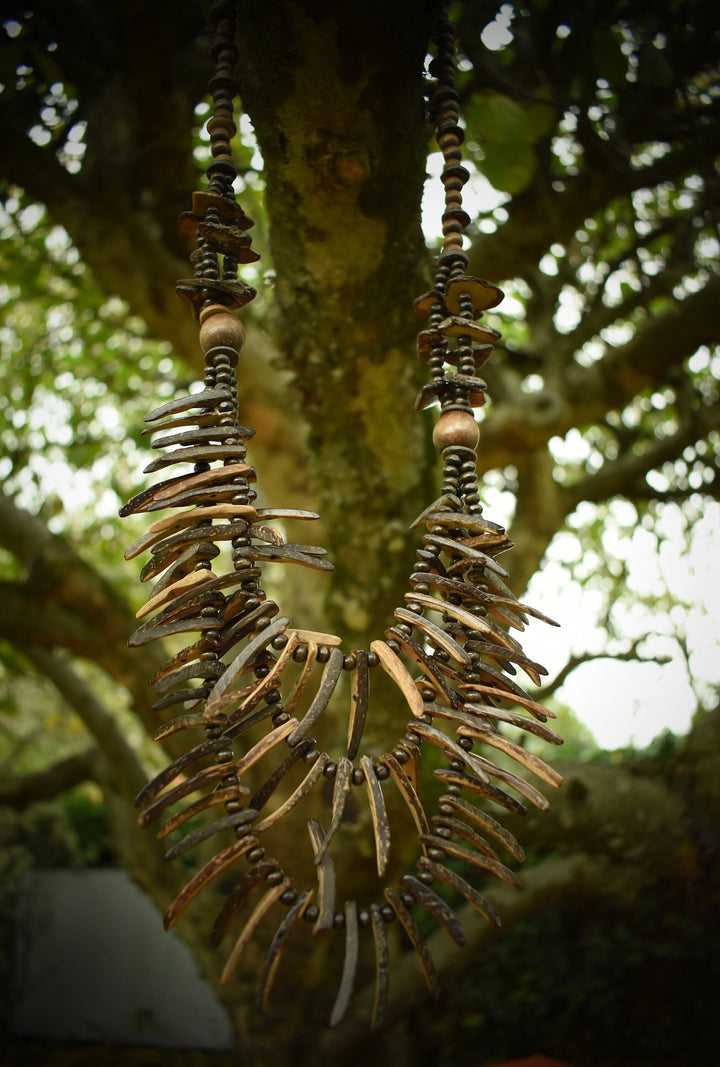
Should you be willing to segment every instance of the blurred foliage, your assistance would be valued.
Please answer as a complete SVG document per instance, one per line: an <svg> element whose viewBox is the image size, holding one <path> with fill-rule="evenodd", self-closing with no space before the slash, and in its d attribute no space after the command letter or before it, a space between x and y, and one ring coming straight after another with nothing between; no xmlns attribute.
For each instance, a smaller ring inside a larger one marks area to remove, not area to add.
<svg viewBox="0 0 720 1067"><path fill-rule="evenodd" d="M184 371L172 357L169 344L148 339L144 325L120 299L101 292L61 226L53 225L42 205L31 204L19 189L8 189L0 218L0 270L5 281L0 288L0 301L5 307L0 336L0 374L6 386L0 397L0 472L5 492L33 511L39 508L55 532L66 531L78 538L100 519L98 538L89 539L86 547L105 550L97 563L106 566L116 559L116 509L138 480L140 428L145 411L148 381L156 394L169 396Z"/></svg>
<svg viewBox="0 0 720 1067"><path fill-rule="evenodd" d="M720 976L718 957L706 948L720 937L717 914L702 910L688 910L687 903L659 888L655 899L633 913L632 923L613 905L566 907L518 924L449 988L441 1007L431 1008L421 1044L414 1048L414 1059L424 1067L478 1067L539 1052L582 1067L675 1067L693 1062L711 1064L716 1056L718 1028L711 998ZM665 914L660 928L658 914Z"/></svg>

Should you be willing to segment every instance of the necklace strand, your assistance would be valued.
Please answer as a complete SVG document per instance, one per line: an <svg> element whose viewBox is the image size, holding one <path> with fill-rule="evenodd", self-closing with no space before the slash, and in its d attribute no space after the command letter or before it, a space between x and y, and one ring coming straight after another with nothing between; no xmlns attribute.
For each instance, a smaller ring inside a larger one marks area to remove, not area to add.
<svg viewBox="0 0 720 1067"><path fill-rule="evenodd" d="M415 407L441 406L432 437L444 463L440 495L412 525L423 530L405 600L382 638L344 655L339 637L296 628L262 588L262 564L282 561L320 570L333 569L319 546L287 543L272 523L288 518L312 521L316 513L257 505L256 472L247 461L247 441L255 432L238 421L236 369L246 333L235 313L253 299L256 291L238 277L238 266L258 260L247 231L253 226L234 197L232 155L236 15L231 0L218 0L210 7L214 25L210 164L206 190L193 193L192 209L180 217L180 232L194 241L194 277L177 283L198 321L206 372L201 392L173 399L147 416L152 446L162 454L145 468L147 474L180 464L192 466L137 494L120 514L174 509L127 549L126 559L151 551L140 579L155 582L130 645L191 632L200 636L167 661L153 679L159 697L153 707L165 721L156 736L159 741L179 733L197 740L146 785L137 798L142 827L162 818L158 838L183 833L165 853L170 860L214 836L224 843L187 883L164 916L168 929L203 889L232 866L236 881L212 927L212 943L219 945L248 901L262 891L227 956L222 979L228 979L262 916L278 905L285 907L260 977L258 1004L265 1006L284 945L301 919L319 933L344 930L344 968L329 1022L339 1024L350 1002L362 929L370 929L375 947L377 984L371 1027L381 1026L387 998L389 966L385 925L399 920L415 949L431 995L438 995L438 976L412 913L422 907L461 945L465 937L456 914L432 886L446 885L494 924L499 921L490 903L448 865L453 858L518 886L518 879L493 848L499 845L520 861L523 849L495 818L477 806L478 798L515 813L548 803L535 787L479 752L483 745L503 753L550 785L559 785L558 774L503 733L509 725L558 744L561 739L545 725L549 714L512 678L518 665L538 685L544 669L526 658L509 629L522 630L529 617L552 621L515 599L504 583L507 573L494 557L512 545L503 528L483 517L476 476L478 429L472 410L484 404L486 384L477 376L499 334L480 319L503 298L496 286L468 274L462 234L469 221L461 200L468 173L463 166L455 73L455 37L445 12L436 27L430 103L443 160L443 240L432 290L415 300L415 311L428 320L418 336L418 357L429 365L430 378ZM332 847L353 787L364 790L372 829L381 899L337 905ZM320 781L333 783L329 826L306 819L314 884L299 887L263 845L263 835L298 808ZM363 728L372 711L373 673L379 669L389 677L410 713L405 732L388 751L374 759L362 752ZM383 787L388 781L396 788L414 823L421 849L415 872L387 885L392 835ZM314 736L347 675L351 676L346 752L333 758ZM439 752L446 764L431 775L443 791L428 818L421 773L427 751ZM212 571L223 541L229 545L233 569L219 576ZM189 820L209 810L219 813L215 820L187 833ZM252 770L258 764L272 768L251 792Z"/></svg>

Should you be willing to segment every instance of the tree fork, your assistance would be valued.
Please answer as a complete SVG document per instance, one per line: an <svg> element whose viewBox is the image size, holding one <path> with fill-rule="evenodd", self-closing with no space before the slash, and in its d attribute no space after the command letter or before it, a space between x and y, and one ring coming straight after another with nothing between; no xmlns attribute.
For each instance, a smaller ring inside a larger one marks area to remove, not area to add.
<svg viewBox="0 0 720 1067"><path fill-rule="evenodd" d="M412 416L419 374L411 343L417 329L411 301L425 286L426 254L418 220L429 131L422 110L422 69L438 4L367 4L344 7L341 21L321 4L302 5L286 0L267 9L239 3L239 80L243 106L253 121L266 166L268 212L272 220L271 243L276 270L277 332L285 365L293 371L298 402L310 426L309 471L329 533L329 547L342 597L329 597L328 622L357 645L382 632L404 588L402 578L410 559L407 529L419 499L428 494L432 460L423 419Z"/></svg>

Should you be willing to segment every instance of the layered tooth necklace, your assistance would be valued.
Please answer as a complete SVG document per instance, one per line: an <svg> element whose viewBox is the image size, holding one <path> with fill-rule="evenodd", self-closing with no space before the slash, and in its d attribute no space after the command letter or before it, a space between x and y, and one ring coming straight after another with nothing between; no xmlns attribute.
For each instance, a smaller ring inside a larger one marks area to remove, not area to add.
<svg viewBox="0 0 720 1067"><path fill-rule="evenodd" d="M400 923L417 955L431 995L438 995L438 979L415 917L422 908L461 946L465 939L460 920L445 899L448 889L497 925L498 915L467 877L493 875L516 887L521 883L502 857L523 860L523 849L486 807L522 814L528 804L547 809L544 794L508 768L514 762L550 786L559 785L560 775L515 739L525 732L557 745L562 739L545 724L550 715L514 679L519 667L538 685L544 669L526 657L510 630L522 630L529 617L552 621L514 598L496 556L513 545L501 526L483 517L476 476L477 425L472 411L483 404L486 385L477 375L499 334L481 320L503 297L497 287L468 274L462 234L469 221L461 201L468 172L461 164L453 30L445 14L436 28L431 104L444 165L443 241L432 290L416 299L415 312L428 319L418 336L418 356L429 365L430 379L419 393L416 408L441 407L432 438L444 464L441 492L412 525L419 543L406 594L384 634L366 648L343 652L340 637L299 628L263 590L263 564L283 562L321 570L333 569L321 547L287 542L275 523L319 518L314 512L257 504L255 469L247 462L247 441L255 431L238 423L236 368L246 332L235 314L256 295L238 276L238 266L258 260L247 231L254 225L235 199L230 141L234 134L235 13L231 0L214 3L211 149L207 188L192 195L192 210L180 217L181 231L195 238L194 275L176 285L197 318L205 368L203 390L171 399L145 418L158 456L145 470L170 474L134 497L120 514L170 510L124 553L128 560L150 551L140 579L153 585L130 644L193 635L155 674L156 710L165 721L155 738L187 737L187 750L151 780L136 798L142 827L160 822L157 837L170 838L169 861L209 841L216 849L172 902L163 920L170 929L206 885L232 884L211 930L213 945L229 942L221 978L229 978L264 915L279 917L259 978L258 1005L265 1006L288 937L342 937L345 956L329 1024L339 1024L350 1002L364 935L374 942L377 988L370 1026L381 1026L389 987L388 923ZM339 891L333 854L353 790L367 807L378 886L373 899L352 899ZM405 733L378 756L363 751L363 730L377 706L377 671L388 676L409 716ZM391 877L391 836L413 824L417 842L416 870ZM283 835L293 859L271 857L263 844L271 828L294 821L298 832ZM339 754L319 741L345 715L348 740ZM391 789L409 814L398 830L385 803ZM304 847L305 881L293 872ZM324 820L307 815L322 810L322 785L327 795ZM225 572L215 572L213 563L229 555Z"/></svg>

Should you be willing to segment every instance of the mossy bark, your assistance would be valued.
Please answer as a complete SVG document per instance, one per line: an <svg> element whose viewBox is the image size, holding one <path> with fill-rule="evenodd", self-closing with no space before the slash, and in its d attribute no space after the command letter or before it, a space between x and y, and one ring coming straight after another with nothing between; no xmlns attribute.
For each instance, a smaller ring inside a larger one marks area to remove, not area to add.
<svg viewBox="0 0 720 1067"><path fill-rule="evenodd" d="M240 84L243 106L252 118L266 165L267 202L276 275L277 320L275 324L283 365L293 372L296 401L309 425L308 462L336 571L327 600L328 622L357 648L383 632L401 598L412 549L407 527L432 489L432 463L425 419L412 413L419 377L412 344L417 327L411 300L427 286L427 259L418 220L429 131L423 108L422 68L436 4L351 4L339 12L327 3L300 4L287 1L267 8L239 5Z"/></svg>

